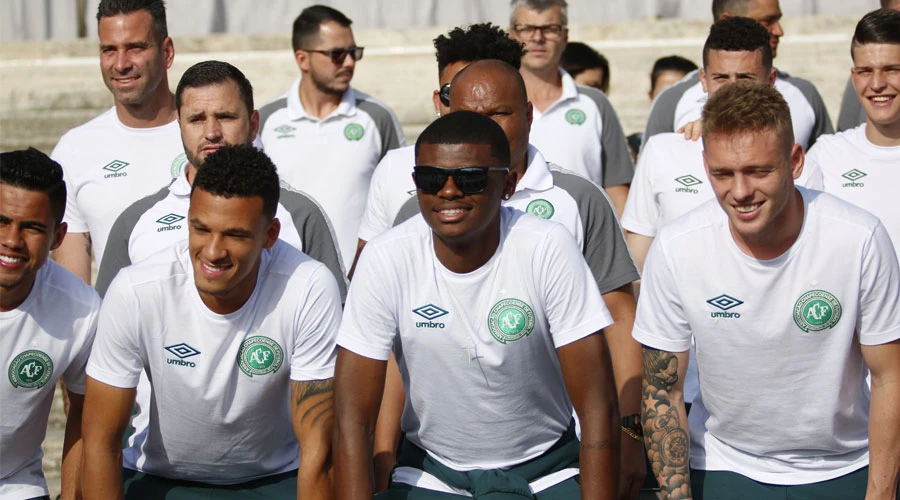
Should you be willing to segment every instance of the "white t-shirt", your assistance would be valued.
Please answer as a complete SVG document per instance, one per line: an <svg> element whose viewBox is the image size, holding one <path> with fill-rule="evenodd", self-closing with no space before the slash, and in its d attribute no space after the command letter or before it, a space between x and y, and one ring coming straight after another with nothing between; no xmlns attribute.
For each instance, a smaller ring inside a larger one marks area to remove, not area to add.
<svg viewBox="0 0 900 500"><path fill-rule="evenodd" d="M395 218L405 203L416 194L416 187L412 175L415 164L415 145L392 150L387 153L378 164L372 176L364 212L360 224L358 238L368 242L376 236L389 230L394 224Z"/></svg>
<svg viewBox="0 0 900 500"><path fill-rule="evenodd" d="M159 127L140 129L126 127L119 120L114 107L90 121L67 132L58 142L50 156L63 166L67 190L67 203L65 217L69 233L90 233L96 262L101 262L110 229L119 214L135 201L154 192L169 183L186 162L178 122L174 121Z"/></svg>
<svg viewBox="0 0 900 500"><path fill-rule="evenodd" d="M213 484L236 484L298 468L298 447L292 426L289 399L289 380L305 381L332 378L335 359L334 341L340 319L340 300L334 278L324 266L280 240L262 254L257 284L249 300L236 312L225 315L214 314L203 303L197 291L186 243L175 246L172 259L151 259L121 270L105 297L94 350L86 374L106 384L124 388L134 388L144 370L153 382L148 432L135 440L135 445L125 451L125 461L150 474Z"/></svg>
<svg viewBox="0 0 900 500"><path fill-rule="evenodd" d="M897 249L900 244L900 210L893 203L893 198L896 194L894 188L900 184L900 147L883 147L872 144L865 135L866 123L857 127L837 134L823 136L807 155L807 168L818 172L824 185L825 191L867 210L880 218Z"/></svg>
<svg viewBox="0 0 900 500"><path fill-rule="evenodd" d="M349 269L355 256L359 228L373 171L378 163L388 151L404 145L405 141L398 119L386 105L367 95L351 88L346 91L338 108L324 119L315 118L305 111L299 99L299 78L288 91L260 109L260 141L264 150L277 166L280 178L292 186L308 194L322 206L334 225L344 261L345 268Z"/></svg>
<svg viewBox="0 0 900 500"><path fill-rule="evenodd" d="M556 349L598 331L613 322L575 242L561 225L502 207L501 241L493 257L479 269L465 275L448 271L434 256L432 231L420 215L369 242L361 256L349 294L338 341L340 346L368 358L386 360L393 348L406 390L402 427L407 438L442 463L456 470L489 469L512 466L545 453L561 436L572 418L572 408L561 374Z"/></svg>
<svg viewBox="0 0 900 500"><path fill-rule="evenodd" d="M560 67L559 71L562 79L562 96L542 112L534 108L529 141L541 151L549 162L562 166L604 187L630 184L634 171L632 156L619 120L611 104L602 92L593 88L577 85L569 74Z"/></svg>
<svg viewBox="0 0 900 500"><path fill-rule="evenodd" d="M15 309L0 313L0 350L6 375L0 383L0 500L16 500L48 495L42 467L42 444L46 433L53 396L58 380L63 379L68 390L78 394L85 394L85 368L96 329L100 307L100 298L92 288L54 262L48 260L37 273L34 286L25 301Z"/></svg>
<svg viewBox="0 0 900 500"><path fill-rule="evenodd" d="M860 345L880 345L900 338L900 268L885 229L874 216L826 193L798 188L804 199L805 218L799 238L783 255L768 261L755 260L739 250L730 232L727 216L714 200L662 228L647 257L633 337L645 345L671 352L687 351L694 337L702 391L689 414L692 469L733 471L760 482L785 485L806 484L835 478L867 466L869 393Z"/></svg>

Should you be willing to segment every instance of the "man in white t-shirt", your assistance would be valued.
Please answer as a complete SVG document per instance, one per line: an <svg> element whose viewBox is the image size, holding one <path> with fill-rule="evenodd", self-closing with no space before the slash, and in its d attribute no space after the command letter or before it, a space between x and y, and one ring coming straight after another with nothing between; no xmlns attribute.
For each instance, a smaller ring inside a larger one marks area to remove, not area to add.
<svg viewBox="0 0 900 500"><path fill-rule="evenodd" d="M188 238L188 224L185 220L189 206L192 180L208 155L225 145L251 145L258 131L258 115L253 106L253 89L251 83L239 69L228 63L219 61L203 61L192 66L185 71L175 91L183 146L188 161L185 167L169 185L129 206L113 224L97 277L96 289L102 296L119 270ZM319 205L308 196L282 184L276 216L281 223L280 238L329 267L338 283L342 298L346 295L346 275L329 220Z"/></svg>
<svg viewBox="0 0 900 500"><path fill-rule="evenodd" d="M512 0L511 5L509 36L524 44L525 49L520 70L526 84L529 100L534 106L534 117L529 142L537 147L550 162L560 165L602 186L606 191L621 216L634 170L633 160L626 138L614 109L604 94L597 89L576 85L571 76L560 67L560 60L568 38L567 19L567 2L563 0Z"/></svg>
<svg viewBox="0 0 900 500"><path fill-rule="evenodd" d="M617 490L619 428L614 383L602 328L612 323L596 285L576 245L561 225L501 206L502 198L512 196L517 174L509 172L510 146L502 129L492 120L474 112L458 111L437 119L421 134L416 146L416 185L422 214L369 242L361 256L351 288L340 331L336 380L335 482L339 498L372 498L370 436L383 388L386 363L391 350L396 356L406 391L403 424L404 437L390 488L383 498L430 498L442 492L449 498L507 493L542 498L579 498L615 498ZM581 421L583 439L579 445L570 420L573 406Z"/></svg>
<svg viewBox="0 0 900 500"><path fill-rule="evenodd" d="M900 245L900 211L893 202L896 187L900 182L900 10L880 9L865 15L857 25L851 47L853 62L851 79L858 99L866 115L866 123L855 128L830 136L825 136L810 151L808 157L809 166L818 171L812 175L820 175L825 191L866 209L880 218L895 245Z"/></svg>
<svg viewBox="0 0 900 500"><path fill-rule="evenodd" d="M388 151L404 145L405 141L398 119L387 105L349 86L358 60L363 57L363 48L356 45L350 19L336 9L323 5L314 5L303 10L293 23L292 45L295 59L302 75L288 91L260 109L260 143L278 167L281 178L290 185L308 194L321 204L335 228L345 267L349 270L354 257L359 227L372 174L376 166Z"/></svg>
<svg viewBox="0 0 900 500"><path fill-rule="evenodd" d="M851 76L848 80L843 94L838 119L835 127L838 133L855 128L867 122L867 116L866 112L862 106ZM888 9L900 10L900 0L881 0L881 8Z"/></svg>
<svg viewBox="0 0 900 500"><path fill-rule="evenodd" d="M51 155L64 169L68 194L66 217L69 229L68 236L52 255L55 260L90 285L91 281L91 254L100 264L110 229L118 215L134 201L155 191L170 182L185 161L180 139L173 96L168 87L167 70L174 60L174 45L167 32L165 7L162 0L139 2L119 0L102 0L97 11L101 74L114 99L114 107L62 136Z"/></svg>
<svg viewBox="0 0 900 500"><path fill-rule="evenodd" d="M62 222L66 206L66 187L61 166L39 151L31 149L0 154L0 333L1 365L6 374L0 386L0 500L50 499L42 467L42 445L46 432L57 380L65 380L70 406L66 422L61 469L62 499L74 499L80 487L81 442L81 418L85 379L84 373L96 327L101 301L95 291L48 258L50 251L58 247L66 235L67 225Z"/></svg>
<svg viewBox="0 0 900 500"><path fill-rule="evenodd" d="M833 196L793 185L803 168L804 152L793 140L790 109L778 90L757 83L739 82L722 87L703 107L704 166L717 197L662 228L647 257L633 336L644 345L644 440L659 483L669 498L746 499L896 499L900 463L900 313L900 267L886 229L873 215ZM684 414L683 383L692 337L695 341L701 393L694 401L689 418ZM872 377L871 398L866 382L867 367Z"/></svg>
<svg viewBox="0 0 900 500"><path fill-rule="evenodd" d="M785 97L791 109L795 141L808 151L820 135L833 133L833 128L827 110L819 93L813 84L807 80L776 70L775 88ZM703 105L708 97L700 85L698 72L693 72L675 85L667 89L654 100L650 110L643 138L644 144L656 134L675 131L700 117ZM735 16L751 18L763 25L769 32L773 59L777 56L777 49L784 32L781 24L782 12L778 0L712 0L713 21Z"/></svg>
<svg viewBox="0 0 900 500"><path fill-rule="evenodd" d="M249 146L223 147L208 157L194 179L188 216L189 242L175 246L172 258L148 260L121 270L108 290L101 313L96 343L89 363L84 417L85 461L84 476L85 498L121 497L124 489L127 498L161 498L168 492L190 498L247 498L318 498L330 490L330 451L335 338L340 318L340 301L337 285L328 269L277 238L281 224L275 216L280 184L273 164L264 154ZM147 432L138 446L137 470L122 469L121 437L129 419L140 373L148 372L152 388Z"/></svg>

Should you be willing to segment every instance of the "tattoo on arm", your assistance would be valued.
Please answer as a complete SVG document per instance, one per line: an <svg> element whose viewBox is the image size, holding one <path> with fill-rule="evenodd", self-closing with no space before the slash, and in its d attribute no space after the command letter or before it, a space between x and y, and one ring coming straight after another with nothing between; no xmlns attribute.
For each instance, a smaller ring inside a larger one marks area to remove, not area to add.
<svg viewBox="0 0 900 500"><path fill-rule="evenodd" d="M683 427L678 409L672 406L669 393L678 380L678 360L673 353L644 347L642 356L643 364L642 390L643 394L643 412L645 444L653 472L656 476L663 491L668 492L668 496L663 498L676 499L689 498L691 494L688 478L689 437Z"/></svg>
<svg viewBox="0 0 900 500"><path fill-rule="evenodd" d="M333 379L329 379L310 381L298 383L294 396L294 404L298 411L302 410L301 425L315 425L321 422L331 422L334 417L333 406L334 402L333 391Z"/></svg>
<svg viewBox="0 0 900 500"><path fill-rule="evenodd" d="M85 250L88 256L92 256L92 241L91 237L89 233L84 233L85 245Z"/></svg>

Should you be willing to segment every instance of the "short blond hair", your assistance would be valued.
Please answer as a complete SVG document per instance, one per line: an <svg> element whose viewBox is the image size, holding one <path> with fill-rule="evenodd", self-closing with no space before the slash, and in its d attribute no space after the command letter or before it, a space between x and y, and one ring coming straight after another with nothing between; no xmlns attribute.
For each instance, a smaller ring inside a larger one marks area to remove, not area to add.
<svg viewBox="0 0 900 500"><path fill-rule="evenodd" d="M724 86L712 95L704 106L702 124L702 136L705 143L713 135L732 136L741 133L760 133L771 130L781 139L786 155L789 155L794 143L794 137L790 109L780 92L768 85L755 82L735 82Z"/></svg>

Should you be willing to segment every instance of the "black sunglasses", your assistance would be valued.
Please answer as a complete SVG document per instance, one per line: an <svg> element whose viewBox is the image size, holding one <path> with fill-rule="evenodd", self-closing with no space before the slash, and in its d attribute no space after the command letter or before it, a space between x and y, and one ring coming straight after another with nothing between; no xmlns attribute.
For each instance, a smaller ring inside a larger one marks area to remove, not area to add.
<svg viewBox="0 0 900 500"><path fill-rule="evenodd" d="M509 168L503 167L469 166L457 168L446 168L422 165L414 167L414 180L417 188L426 194L436 194L444 187L449 177L453 177L456 187L465 195L477 194L483 192L487 186L487 179L489 171L501 171L508 172Z"/></svg>
<svg viewBox="0 0 900 500"><path fill-rule="evenodd" d="M444 106L449 107L450 105L450 83L448 82L441 86L439 93L439 98L441 102Z"/></svg>
<svg viewBox="0 0 900 500"><path fill-rule="evenodd" d="M343 63L344 59L349 54L354 61L360 61L363 57L364 47L359 47L354 46L347 48L338 48L326 50L318 50L306 49L307 52L319 53L328 55L333 63L338 65Z"/></svg>

